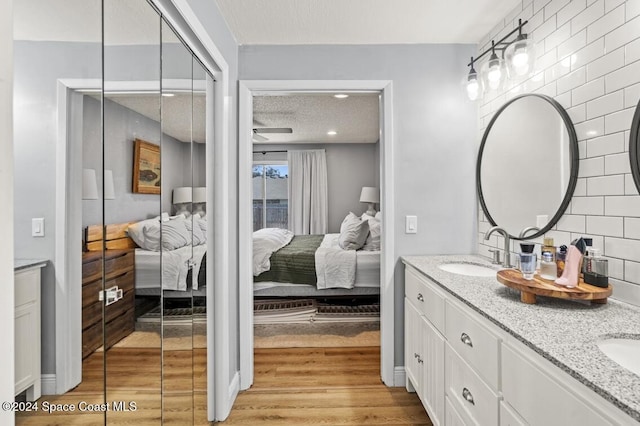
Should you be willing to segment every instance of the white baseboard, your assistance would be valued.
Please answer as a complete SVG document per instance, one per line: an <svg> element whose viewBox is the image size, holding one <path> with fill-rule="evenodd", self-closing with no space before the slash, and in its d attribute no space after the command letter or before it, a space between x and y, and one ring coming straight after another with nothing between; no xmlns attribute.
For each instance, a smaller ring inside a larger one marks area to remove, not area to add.
<svg viewBox="0 0 640 426"><path fill-rule="evenodd" d="M41 391L43 395L52 395L56 394L56 374L41 374Z"/></svg>
<svg viewBox="0 0 640 426"><path fill-rule="evenodd" d="M406 375L404 366L395 366L394 369L394 386L397 387L405 387L406 385Z"/></svg>

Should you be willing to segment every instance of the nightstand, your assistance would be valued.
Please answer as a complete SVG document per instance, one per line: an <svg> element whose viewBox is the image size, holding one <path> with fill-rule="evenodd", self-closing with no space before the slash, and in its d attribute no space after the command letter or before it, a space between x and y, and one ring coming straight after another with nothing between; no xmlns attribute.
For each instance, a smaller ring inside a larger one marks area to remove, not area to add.
<svg viewBox="0 0 640 426"><path fill-rule="evenodd" d="M131 250L106 250L104 254L105 290L117 286L122 292L122 299L104 307L105 313L105 333L104 340L107 350L134 330L135 322L135 293L134 289L135 277L135 252ZM102 271L103 251L84 252L82 258L82 343L83 359L103 345L103 327L102 314L104 302L99 298L102 290Z"/></svg>

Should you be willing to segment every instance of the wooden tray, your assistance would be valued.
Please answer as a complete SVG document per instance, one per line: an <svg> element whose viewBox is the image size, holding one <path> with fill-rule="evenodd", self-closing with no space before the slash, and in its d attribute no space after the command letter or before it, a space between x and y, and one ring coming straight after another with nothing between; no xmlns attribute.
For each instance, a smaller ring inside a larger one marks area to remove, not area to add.
<svg viewBox="0 0 640 426"><path fill-rule="evenodd" d="M527 280L523 278L520 271L513 269L506 269L497 272L497 280L501 283L507 286L521 291L521 301L528 304L536 304L536 295L565 299L578 300L585 300L600 304L607 303L607 299L612 293L612 286L610 285L606 288L602 288L584 283L581 278L576 288L568 288L557 285L552 281L544 279L536 274L532 280Z"/></svg>

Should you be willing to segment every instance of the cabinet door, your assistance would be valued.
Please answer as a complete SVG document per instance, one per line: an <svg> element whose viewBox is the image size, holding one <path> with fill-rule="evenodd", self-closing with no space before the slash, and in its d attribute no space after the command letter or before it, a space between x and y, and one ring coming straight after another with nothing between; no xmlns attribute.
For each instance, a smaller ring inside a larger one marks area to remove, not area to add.
<svg viewBox="0 0 640 426"><path fill-rule="evenodd" d="M405 367L407 378L411 383L419 396L422 400L422 367L420 362L422 354L421 320L419 311L405 297Z"/></svg>
<svg viewBox="0 0 640 426"><path fill-rule="evenodd" d="M443 337L425 317L421 317L422 353L421 357L422 361L422 394L421 399L434 425L438 425L443 424L444 408L445 381L444 376L444 361L445 341Z"/></svg>
<svg viewBox="0 0 640 426"><path fill-rule="evenodd" d="M448 397L446 398L445 426L466 426L466 424L458 412L456 411Z"/></svg>

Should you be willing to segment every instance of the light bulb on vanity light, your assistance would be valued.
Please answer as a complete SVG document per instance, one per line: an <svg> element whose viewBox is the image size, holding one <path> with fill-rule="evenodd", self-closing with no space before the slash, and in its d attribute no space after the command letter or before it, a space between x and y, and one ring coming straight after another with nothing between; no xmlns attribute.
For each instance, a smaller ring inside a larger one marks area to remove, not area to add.
<svg viewBox="0 0 640 426"><path fill-rule="evenodd" d="M470 68L469 73L465 75L461 82L462 89L469 100L474 101L478 99L482 96L482 83L477 72L474 67L474 59L475 58L471 57Z"/></svg>
<svg viewBox="0 0 640 426"><path fill-rule="evenodd" d="M499 88L501 81L502 77L501 62L495 53L493 53L488 63L487 78L490 87L495 90Z"/></svg>

